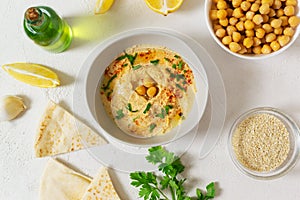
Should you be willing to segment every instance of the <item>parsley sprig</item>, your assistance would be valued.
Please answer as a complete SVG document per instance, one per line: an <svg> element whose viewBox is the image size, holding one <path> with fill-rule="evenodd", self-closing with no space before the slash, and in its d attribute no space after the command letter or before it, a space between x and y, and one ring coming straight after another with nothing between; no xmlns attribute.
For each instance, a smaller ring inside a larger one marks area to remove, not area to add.
<svg viewBox="0 0 300 200"><path fill-rule="evenodd" d="M158 166L158 170L161 172L162 176L158 176L153 172L134 172L130 173L130 177L132 180L131 185L140 189L139 192L139 197L144 198L144 200L190 200L194 199L201 200L207 200L215 198L215 193L214 182L212 182L206 186L207 193L203 193L198 187L196 190L196 197L187 196L184 186L186 179L178 179L178 175L184 171L185 167L178 156L171 152L169 152L160 146L156 146L158 147L153 147L148 150L149 154L146 158L148 162ZM167 197L170 192L171 198ZM169 193L165 192L167 189Z"/></svg>

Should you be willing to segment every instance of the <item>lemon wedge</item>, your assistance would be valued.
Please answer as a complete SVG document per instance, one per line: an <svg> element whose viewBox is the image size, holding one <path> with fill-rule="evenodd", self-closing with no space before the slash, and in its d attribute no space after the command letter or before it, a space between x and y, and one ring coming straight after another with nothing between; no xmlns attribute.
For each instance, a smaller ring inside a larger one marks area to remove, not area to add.
<svg viewBox="0 0 300 200"><path fill-rule="evenodd" d="M179 9L183 2L183 0L145 0L145 1L149 8L158 13L162 14L166 16L169 13L173 12Z"/></svg>
<svg viewBox="0 0 300 200"><path fill-rule="evenodd" d="M25 83L35 86L40 87L46 88L59 86L60 84L57 74L46 67L42 65L30 63L13 63L11 64L6 64L1 67L10 75L14 78Z"/></svg>
<svg viewBox="0 0 300 200"><path fill-rule="evenodd" d="M114 0L97 0L94 10L94 14L103 14L107 12L110 8L114 2Z"/></svg>

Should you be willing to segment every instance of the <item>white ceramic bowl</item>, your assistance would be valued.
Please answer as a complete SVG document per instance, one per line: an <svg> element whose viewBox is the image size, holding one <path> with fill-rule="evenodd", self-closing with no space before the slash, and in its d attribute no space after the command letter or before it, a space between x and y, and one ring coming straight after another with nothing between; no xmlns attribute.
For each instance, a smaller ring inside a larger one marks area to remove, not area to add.
<svg viewBox="0 0 300 200"><path fill-rule="evenodd" d="M295 41L297 39L300 32L300 25L297 26L296 30L294 35L290 41L287 45L281 48L277 51L273 52L269 54L262 54L258 55L252 54L241 54L233 52L221 42L219 38L215 35L210 17L210 13L211 7L213 0L205 0L205 18L208 29L211 35L218 45L224 50L230 54L237 57L244 59L255 60L268 58L279 54L281 53L290 47ZM300 17L300 11L299 13L300 4L298 1L298 8L296 11L298 17Z"/></svg>
<svg viewBox="0 0 300 200"><path fill-rule="evenodd" d="M197 125L203 114L206 106L208 95L208 83L205 71L199 59L189 46L188 46L180 39L169 34L165 31L137 29L137 30L125 32L115 36L100 44L93 50L84 63L82 67L89 68L88 76L84 78L85 90L83 92L84 100L92 119L96 121L99 126L97 127L98 131L106 136L109 140L111 139L129 145L140 146L144 147L149 146L164 144L168 143L183 136L193 129ZM180 54L192 69L195 77L197 90L193 107L191 111L182 124L173 129L162 136L157 136L149 138L137 138L129 135L120 130L110 117L107 114L104 108L99 94L100 82L103 73L106 67L122 52L127 48L139 44L148 44L162 46L166 47Z"/></svg>

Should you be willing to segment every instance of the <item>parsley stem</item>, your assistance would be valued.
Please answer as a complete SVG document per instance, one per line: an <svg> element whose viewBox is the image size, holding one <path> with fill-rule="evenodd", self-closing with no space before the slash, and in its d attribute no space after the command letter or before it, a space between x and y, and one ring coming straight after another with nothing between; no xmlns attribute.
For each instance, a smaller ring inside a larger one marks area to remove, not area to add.
<svg viewBox="0 0 300 200"><path fill-rule="evenodd" d="M170 185L171 196L172 194L172 200L176 200L174 191L172 187Z"/></svg>
<svg viewBox="0 0 300 200"><path fill-rule="evenodd" d="M161 191L163 190L160 190L157 186L156 188L161 195L166 199L164 200L169 200L169 198ZM172 196L173 196L173 195L172 194Z"/></svg>

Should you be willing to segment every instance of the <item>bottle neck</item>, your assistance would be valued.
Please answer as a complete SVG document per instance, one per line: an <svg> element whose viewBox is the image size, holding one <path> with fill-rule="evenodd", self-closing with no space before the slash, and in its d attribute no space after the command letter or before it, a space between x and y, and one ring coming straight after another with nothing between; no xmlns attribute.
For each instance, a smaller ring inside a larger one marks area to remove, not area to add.
<svg viewBox="0 0 300 200"><path fill-rule="evenodd" d="M42 11L37 7L30 7L32 8L28 8L25 13L25 17L24 17L27 24L32 27L32 28L37 30L38 29L43 29L43 27L47 26L47 19L48 19Z"/></svg>

